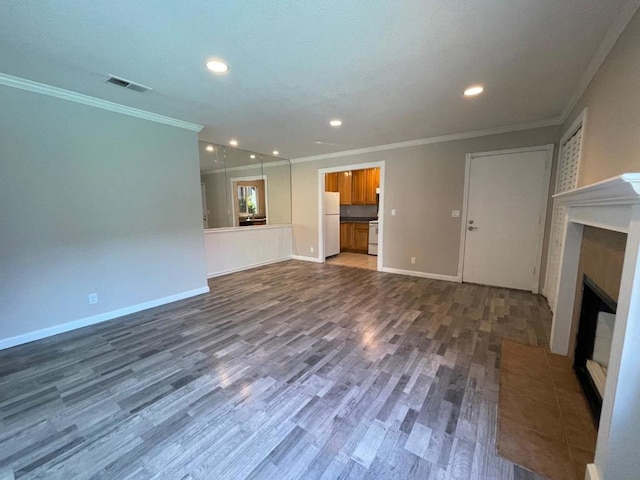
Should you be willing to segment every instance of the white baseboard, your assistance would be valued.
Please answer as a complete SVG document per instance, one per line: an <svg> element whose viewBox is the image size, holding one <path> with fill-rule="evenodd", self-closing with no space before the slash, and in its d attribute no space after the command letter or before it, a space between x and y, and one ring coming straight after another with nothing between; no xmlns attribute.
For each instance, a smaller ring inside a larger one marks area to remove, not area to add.
<svg viewBox="0 0 640 480"><path fill-rule="evenodd" d="M317 257L311 257L305 256L293 255L292 254L291 259L305 261L317 263L323 263L321 259Z"/></svg>
<svg viewBox="0 0 640 480"><path fill-rule="evenodd" d="M431 279L447 281L461 283L461 278L457 276L453 276L437 274L408 270L392 268L387 267L383 267L381 271L389 273L399 274L418 277Z"/></svg>
<svg viewBox="0 0 640 480"><path fill-rule="evenodd" d="M583 480L600 480L600 477L597 469L595 465L591 463L586 465L585 479Z"/></svg>
<svg viewBox="0 0 640 480"><path fill-rule="evenodd" d="M262 266L289 260L294 257L290 256L280 258L246 265L239 267L218 272L207 273L207 278L213 278L237 272L251 269Z"/></svg>
<svg viewBox="0 0 640 480"><path fill-rule="evenodd" d="M88 317L39 330L0 340L0 350L23 344L70 331L92 325L100 323L116 318L180 300L207 293L210 291L208 286L146 302Z"/></svg>

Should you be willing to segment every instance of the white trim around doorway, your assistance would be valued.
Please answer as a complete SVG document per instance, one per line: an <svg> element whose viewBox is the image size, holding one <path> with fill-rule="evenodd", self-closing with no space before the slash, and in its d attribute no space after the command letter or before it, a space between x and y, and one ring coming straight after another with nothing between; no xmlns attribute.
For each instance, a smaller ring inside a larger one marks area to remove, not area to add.
<svg viewBox="0 0 640 480"><path fill-rule="evenodd" d="M458 270L458 277L462 283L463 276L465 247L467 226L468 201L470 182L470 171L471 161L475 158L505 154L524 153L538 151L548 151L548 158L546 159L545 176L545 185L549 186L553 156L554 144L544 145L494 151L470 153L466 154L463 202L461 217L461 227L459 257ZM542 197L541 202L540 219L538 232L534 281L532 287L532 292L537 294L539 289L540 269L542 262L543 245L546 220L547 207L549 196L548 191Z"/></svg>
<svg viewBox="0 0 640 480"><path fill-rule="evenodd" d="M325 263L324 248L324 204L325 182L325 174L353 170L359 170L371 168L380 168L380 184L378 216L379 228L377 266L377 271L383 271L384 239L384 204L385 160L382 161L332 167L318 169L318 252L317 263Z"/></svg>

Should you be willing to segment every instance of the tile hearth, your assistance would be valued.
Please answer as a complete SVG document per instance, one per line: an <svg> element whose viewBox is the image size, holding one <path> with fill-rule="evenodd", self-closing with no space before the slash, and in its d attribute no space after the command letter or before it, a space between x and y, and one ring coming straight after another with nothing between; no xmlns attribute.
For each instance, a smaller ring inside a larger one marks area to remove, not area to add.
<svg viewBox="0 0 640 480"><path fill-rule="evenodd" d="M587 404L568 358L550 353L546 348L528 346L505 339L502 348L502 360L500 380L497 448L500 455L552 480L584 480L586 464L593 462L597 432Z"/></svg>

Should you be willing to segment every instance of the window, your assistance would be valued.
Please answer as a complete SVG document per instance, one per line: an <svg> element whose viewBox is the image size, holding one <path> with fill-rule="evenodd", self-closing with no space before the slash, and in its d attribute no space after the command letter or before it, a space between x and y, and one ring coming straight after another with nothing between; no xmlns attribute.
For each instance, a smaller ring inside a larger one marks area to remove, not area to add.
<svg viewBox="0 0 640 480"><path fill-rule="evenodd" d="M239 213L242 215L253 215L257 213L259 209L258 200L258 194L256 186L238 186L238 195Z"/></svg>

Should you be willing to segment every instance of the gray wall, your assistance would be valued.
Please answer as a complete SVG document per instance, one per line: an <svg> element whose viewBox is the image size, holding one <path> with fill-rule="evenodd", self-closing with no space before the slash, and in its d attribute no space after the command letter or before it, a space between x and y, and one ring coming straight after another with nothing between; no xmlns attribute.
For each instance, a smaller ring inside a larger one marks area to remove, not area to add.
<svg viewBox="0 0 640 480"><path fill-rule="evenodd" d="M227 207L228 200L227 197L227 192L229 192L229 186L224 172L219 172L202 175L202 180L205 184L207 205L209 210L209 216L208 220L209 228L220 228L232 225L232 217L230 214L230 205L228 212Z"/></svg>
<svg viewBox="0 0 640 480"><path fill-rule="evenodd" d="M579 101L563 127L564 132L585 107L588 107L588 116L583 139L583 160L580 166L579 177L579 186L586 185L628 172L640 172L640 10L632 19Z"/></svg>
<svg viewBox="0 0 640 480"><path fill-rule="evenodd" d="M292 164L292 195L294 235L294 255L317 256L309 252L311 247L318 253L318 214L317 201L318 169L323 168L386 160L385 182L384 267L451 276L457 276L460 240L460 218L451 218L451 210L462 209L464 184L465 153L479 152L556 143L560 130L556 127L543 128L475 138L316 161ZM544 279L545 256L542 263L543 270L540 279ZM396 209L398 215L390 216L390 209ZM412 256L416 256L416 264L409 263Z"/></svg>
<svg viewBox="0 0 640 480"><path fill-rule="evenodd" d="M0 340L197 289L206 287L204 246L202 230L198 150L196 133L0 85L0 263ZM99 304L88 305L87 294L98 292Z"/></svg>
<svg viewBox="0 0 640 480"><path fill-rule="evenodd" d="M579 186L586 185L628 172L640 173L640 11L638 11L622 34L574 109L563 127L563 132L584 107L589 108L583 140L583 155L579 173ZM640 358L638 354L638 337L637 318L630 317L628 321L625 342L623 348L611 421L611 428L599 440L596 453L596 462L602 479L637 479L640 468L640 437L638 433L640 426ZM607 415L603 410L603 421Z"/></svg>

